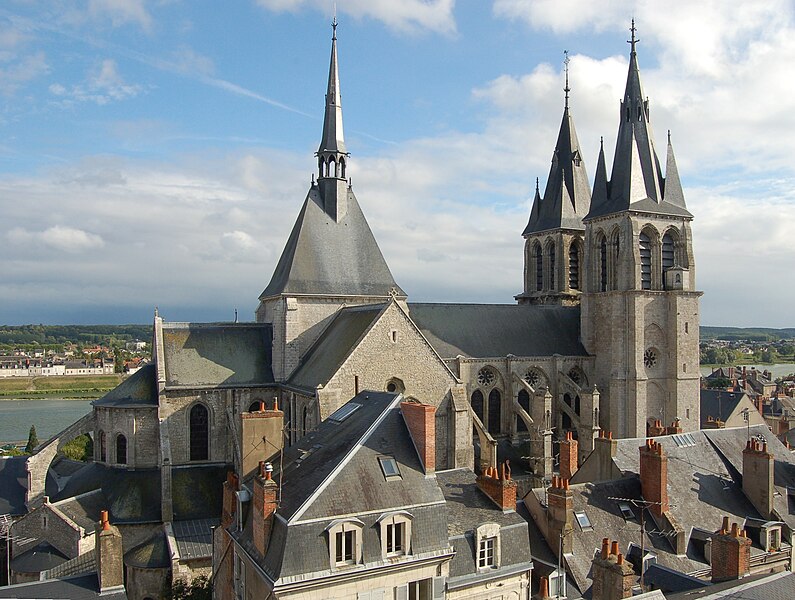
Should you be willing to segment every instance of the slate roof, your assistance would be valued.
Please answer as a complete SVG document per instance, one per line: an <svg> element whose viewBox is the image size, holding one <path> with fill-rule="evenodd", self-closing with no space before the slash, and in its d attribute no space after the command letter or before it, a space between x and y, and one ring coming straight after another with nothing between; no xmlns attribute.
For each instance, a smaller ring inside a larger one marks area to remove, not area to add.
<svg viewBox="0 0 795 600"><path fill-rule="evenodd" d="M730 516L732 521L742 522L746 517L759 517L758 513L742 492L742 487L733 478L731 467L709 441L710 431L703 430L687 433L696 444L680 446L675 441L676 436L654 437L655 441L661 444L668 458L668 493L671 513L689 536L692 527L702 527L712 531L719 529L723 516ZM645 438L618 440L615 461L621 472L639 474L639 447L645 444ZM745 438L741 446L745 448Z"/></svg>
<svg viewBox="0 0 795 600"><path fill-rule="evenodd" d="M725 422L734 412L745 395L743 392L729 392L724 390L704 389L700 389L700 412L703 423L710 416Z"/></svg>
<svg viewBox="0 0 795 600"><path fill-rule="evenodd" d="M54 504L57 509L69 518L76 524L89 533L93 533L96 524L100 519L100 515L101 511L107 509L106 504L107 500L101 489L61 501Z"/></svg>
<svg viewBox="0 0 795 600"><path fill-rule="evenodd" d="M395 290L399 296L405 297L405 292L396 284L384 258L352 190L348 188L347 213L338 223L323 210L323 202L317 186L313 186L309 191L274 272L271 281L260 296L260 300L282 294L310 294L315 295L389 297L391 291Z"/></svg>
<svg viewBox="0 0 795 600"><path fill-rule="evenodd" d="M11 560L10 567L13 571L21 573L39 573L43 571L51 569L67 561L67 557L58 550L46 542L41 542L35 546L16 556Z"/></svg>
<svg viewBox="0 0 795 600"><path fill-rule="evenodd" d="M274 473L274 478L282 483L282 495L266 556L259 563L273 580L310 573L316 575L329 570L329 552L325 528L336 518L355 516L363 522L363 561L371 565L382 560L377 520L381 514L400 509L412 514L412 554L448 551L444 498L434 479L426 479L415 449L399 409L400 395L374 392L362 392L344 406L361 405L342 422L327 419L313 432L285 451L283 467ZM402 479L385 479L377 456L383 455L395 457ZM243 534L237 538L252 553L250 511Z"/></svg>
<svg viewBox="0 0 795 600"><path fill-rule="evenodd" d="M289 380L289 384L313 390L317 385L327 383L350 354L358 341L377 319L384 309L386 304L343 307L336 315L303 357L300 364Z"/></svg>
<svg viewBox="0 0 795 600"><path fill-rule="evenodd" d="M94 406L117 407L134 407L139 406L148 407L157 406L158 402L156 369L154 363L149 363L124 380L115 388L97 400L91 402Z"/></svg>
<svg viewBox="0 0 795 600"><path fill-rule="evenodd" d="M729 581L711 585L696 595L692 592L684 592L666 595L667 600L690 600L696 596L701 600L716 600L720 598L725 598L737 600L792 600L795 587L795 573L783 571L778 573L753 576L738 580Z"/></svg>
<svg viewBox="0 0 795 600"><path fill-rule="evenodd" d="M0 457L0 514L10 514L14 516L24 515L27 511L25 504L25 495L27 483L26 462L26 457Z"/></svg>
<svg viewBox="0 0 795 600"><path fill-rule="evenodd" d="M442 358L449 359L458 356L485 358L505 357L509 354L525 357L561 355L566 356L588 356L580 340L580 307L541 306L536 305L408 303L410 317Z"/></svg>
<svg viewBox="0 0 795 600"><path fill-rule="evenodd" d="M154 535L137 546L124 554L124 564L133 567L152 569L159 568L167 568L171 566L171 558L165 533L159 529Z"/></svg>
<svg viewBox="0 0 795 600"><path fill-rule="evenodd" d="M774 507L779 516L791 529L795 529L795 503L788 493L789 488L795 489L795 458L792 454L764 424L750 427L750 436L762 436L767 443L768 449L774 456L774 484L777 489L774 495ZM705 435L732 467L740 480L742 472L742 452L746 445L748 430L744 427L703 431ZM757 513L753 516L759 517Z"/></svg>
<svg viewBox="0 0 795 600"><path fill-rule="evenodd" d="M219 524L219 519L196 519L198 520L176 521L172 523L173 530L178 552L182 560L188 560L200 558L212 557L212 528Z"/></svg>
<svg viewBox="0 0 795 600"><path fill-rule="evenodd" d="M92 573L96 573L96 553L94 548L57 566L41 573L41 578L46 580L67 578Z"/></svg>
<svg viewBox="0 0 795 600"><path fill-rule="evenodd" d="M450 565L450 579L478 574L476 559L474 529L485 523L497 523L500 527L501 567L493 572L498 576L502 572L515 567L532 569L531 553L527 522L516 512L504 513L477 487L475 474L466 468L436 473L437 481L444 495L448 512L447 528L450 541L456 553Z"/></svg>
<svg viewBox="0 0 795 600"><path fill-rule="evenodd" d="M574 230L584 230L582 219L589 211L591 198L590 186L573 120L567 105L564 112L543 198L539 194L537 189L528 223L522 234L524 236L534 233L552 229L562 228Z"/></svg>
<svg viewBox="0 0 795 600"><path fill-rule="evenodd" d="M166 386L230 386L270 384L274 382L271 366L272 328L271 324L245 323L208 324L185 323L163 323L164 360L166 373Z"/></svg>
<svg viewBox="0 0 795 600"><path fill-rule="evenodd" d="M96 573L72 578L50 580L0 587L0 598L18 598L50 600L54 598L67 598L71 600L88 600L100 597ZM107 591L101 594L102 600L126 600L127 596L123 587L117 590Z"/></svg>

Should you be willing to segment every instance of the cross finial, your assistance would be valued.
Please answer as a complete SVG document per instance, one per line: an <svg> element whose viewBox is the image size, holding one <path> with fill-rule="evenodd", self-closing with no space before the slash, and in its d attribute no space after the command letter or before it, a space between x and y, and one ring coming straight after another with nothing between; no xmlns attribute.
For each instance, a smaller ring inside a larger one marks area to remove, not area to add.
<svg viewBox="0 0 795 600"><path fill-rule="evenodd" d="M565 93L565 108L568 109L569 94L570 90L569 83L569 65L570 61L567 50L564 50L564 57L565 83L564 91Z"/></svg>
<svg viewBox="0 0 795 600"><path fill-rule="evenodd" d="M634 54L636 53L636 45L640 40L635 37L636 31L634 17L631 22L631 29L630 27L631 35L631 39L626 42L631 44L631 53Z"/></svg>
<svg viewBox="0 0 795 600"><path fill-rule="evenodd" d="M539 179L540 178L536 177L536 194L538 194L540 193L539 184Z"/></svg>
<svg viewBox="0 0 795 600"><path fill-rule="evenodd" d="M337 21L336 14L336 3L335 6L334 12L335 12L332 22L333 31L333 35L332 40L336 40L337 39L336 35L336 31L338 23Z"/></svg>

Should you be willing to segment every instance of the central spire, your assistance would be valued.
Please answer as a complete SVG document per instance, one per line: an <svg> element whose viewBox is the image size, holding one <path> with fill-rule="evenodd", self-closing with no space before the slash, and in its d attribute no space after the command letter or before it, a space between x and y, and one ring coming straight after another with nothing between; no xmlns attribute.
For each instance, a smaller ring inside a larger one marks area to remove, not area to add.
<svg viewBox="0 0 795 600"><path fill-rule="evenodd" d="M316 155L318 159L318 185L325 212L338 222L347 211L348 186L346 182L346 174L348 154L344 139L337 52L337 21L335 16L332 22L333 33L331 55L327 88L325 99L325 113L321 141Z"/></svg>

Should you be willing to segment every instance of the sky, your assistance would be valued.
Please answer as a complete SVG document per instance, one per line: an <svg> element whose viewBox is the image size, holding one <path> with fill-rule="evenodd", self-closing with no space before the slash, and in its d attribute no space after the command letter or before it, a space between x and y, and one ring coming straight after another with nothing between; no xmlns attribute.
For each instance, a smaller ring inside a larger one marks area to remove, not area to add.
<svg viewBox="0 0 795 600"><path fill-rule="evenodd" d="M543 191L563 110L564 50L570 55L570 106L591 181L602 136L610 168L627 68L630 19L636 18L639 63L658 151L664 161L666 130L670 130L692 223L702 325L795 327L791 304L795 294L795 77L795 9L791 1L689 0L336 0L343 114L353 187L394 276L412 301L511 302L522 289L522 231L528 218L537 176ZM207 0L4 0L0 12L0 324L149 322L156 306L167 321L200 321L251 319L311 182L321 130L330 47L333 0L242 0L220 3Z"/></svg>

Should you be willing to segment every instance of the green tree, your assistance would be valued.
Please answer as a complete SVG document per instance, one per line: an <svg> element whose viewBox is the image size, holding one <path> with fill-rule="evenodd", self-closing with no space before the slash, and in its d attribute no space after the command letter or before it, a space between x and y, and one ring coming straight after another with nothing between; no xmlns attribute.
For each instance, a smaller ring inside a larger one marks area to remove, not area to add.
<svg viewBox="0 0 795 600"><path fill-rule="evenodd" d="M37 435L35 425L32 425L30 429L29 434L28 441L24 451L28 454L31 454L35 448L39 445L39 441Z"/></svg>
<svg viewBox="0 0 795 600"><path fill-rule="evenodd" d="M211 580L205 576L200 576L195 578L188 584L182 579L178 579L173 582L170 587L166 586L164 597L167 600L212 600L212 587Z"/></svg>
<svg viewBox="0 0 795 600"><path fill-rule="evenodd" d="M78 461L86 462L93 459L93 441L88 434L82 434L66 444L61 448L60 453L66 458Z"/></svg>

